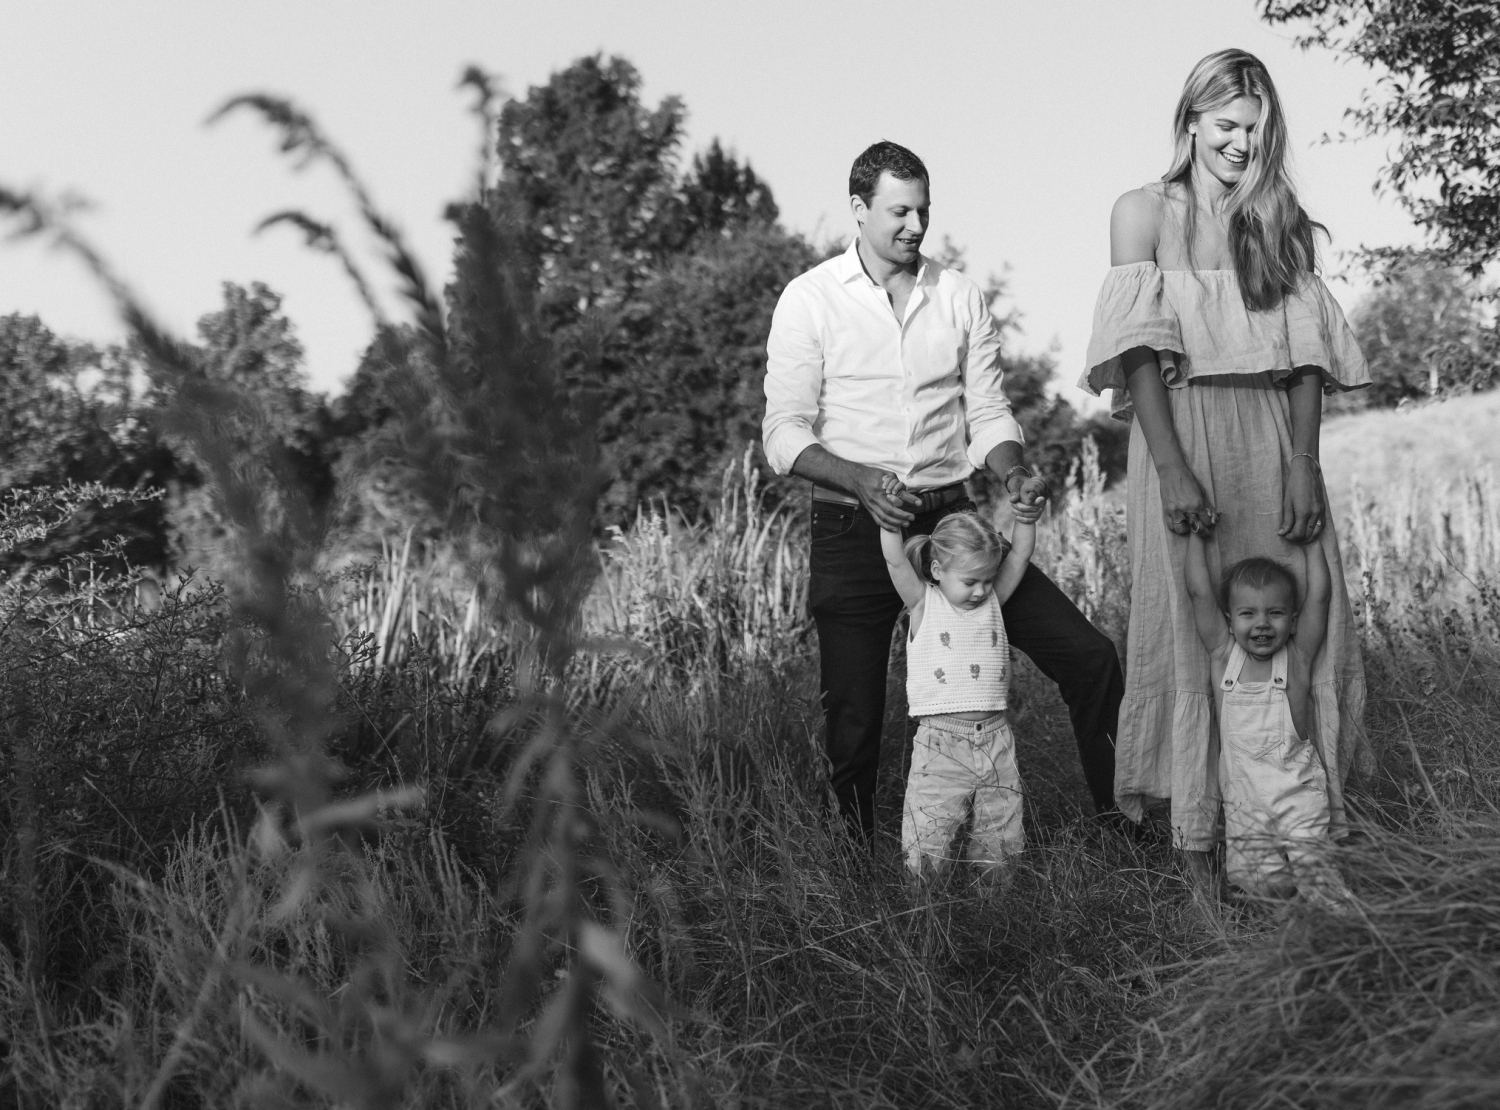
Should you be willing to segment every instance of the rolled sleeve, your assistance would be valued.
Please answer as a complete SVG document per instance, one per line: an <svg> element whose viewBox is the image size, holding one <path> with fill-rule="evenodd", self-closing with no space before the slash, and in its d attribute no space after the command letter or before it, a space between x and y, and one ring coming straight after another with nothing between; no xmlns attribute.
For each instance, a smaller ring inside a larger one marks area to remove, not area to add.
<svg viewBox="0 0 1500 1110"><path fill-rule="evenodd" d="M970 330L964 369L964 402L968 437L967 460L978 470L985 468L987 456L1000 443L1011 441L1024 444L1024 435L1012 412L1010 402L1003 389L1003 370L1001 362L1002 335L978 288L973 286L970 296L973 323Z"/></svg>
<svg viewBox="0 0 1500 1110"><path fill-rule="evenodd" d="M814 430L823 382L823 353L812 315L797 282L793 282L783 293L775 310L767 343L768 362L764 385L766 408L762 431L764 448L769 465L779 475L789 474L797 458L806 448L819 442Z"/></svg>

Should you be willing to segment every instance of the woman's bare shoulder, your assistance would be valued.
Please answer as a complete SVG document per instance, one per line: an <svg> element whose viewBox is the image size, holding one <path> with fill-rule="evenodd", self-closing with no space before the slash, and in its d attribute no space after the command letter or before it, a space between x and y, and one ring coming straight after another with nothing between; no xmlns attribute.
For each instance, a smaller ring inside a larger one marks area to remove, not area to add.
<svg viewBox="0 0 1500 1110"><path fill-rule="evenodd" d="M1114 206L1111 217L1111 264L1117 266L1154 260L1160 236L1162 217L1162 196L1150 186L1130 191L1119 197Z"/></svg>

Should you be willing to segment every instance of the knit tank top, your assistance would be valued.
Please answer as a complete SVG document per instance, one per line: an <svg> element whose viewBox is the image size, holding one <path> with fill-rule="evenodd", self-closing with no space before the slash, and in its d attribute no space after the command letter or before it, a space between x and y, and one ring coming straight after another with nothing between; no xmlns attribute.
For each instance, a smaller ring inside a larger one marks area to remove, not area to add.
<svg viewBox="0 0 1500 1110"><path fill-rule="evenodd" d="M956 610L935 585L927 586L923 617L907 648L907 691L910 715L918 717L970 711L1004 711L1007 706L1009 647L1000 605L993 592L978 609Z"/></svg>

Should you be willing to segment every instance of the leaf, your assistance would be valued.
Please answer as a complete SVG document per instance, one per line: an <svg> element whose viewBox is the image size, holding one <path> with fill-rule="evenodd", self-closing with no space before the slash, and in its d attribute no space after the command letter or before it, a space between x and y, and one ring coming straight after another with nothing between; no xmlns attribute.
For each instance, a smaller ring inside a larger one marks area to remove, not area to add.
<svg viewBox="0 0 1500 1110"><path fill-rule="evenodd" d="M305 835L314 836L326 832L364 828L374 824L382 811L419 808L425 804L426 788L413 785L390 790L373 791L350 799L329 803L300 818L299 823Z"/></svg>

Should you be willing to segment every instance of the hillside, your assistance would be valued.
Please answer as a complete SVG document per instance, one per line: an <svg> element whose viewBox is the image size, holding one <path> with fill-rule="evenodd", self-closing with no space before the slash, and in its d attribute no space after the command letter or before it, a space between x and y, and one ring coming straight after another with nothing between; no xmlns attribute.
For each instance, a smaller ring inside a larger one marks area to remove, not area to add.
<svg viewBox="0 0 1500 1110"><path fill-rule="evenodd" d="M1381 410L1328 418L1322 430L1321 453L1327 485L1337 519L1346 521L1353 488L1356 482L1367 498L1383 489L1404 487L1413 476L1437 490L1446 488L1452 481L1487 467L1500 470L1500 392L1489 392L1401 410Z"/></svg>

